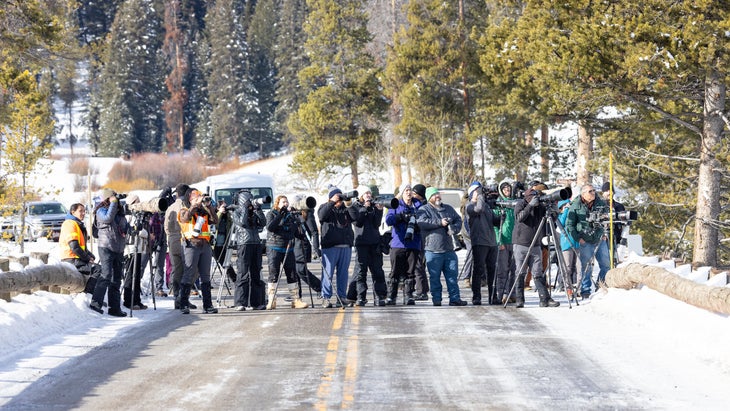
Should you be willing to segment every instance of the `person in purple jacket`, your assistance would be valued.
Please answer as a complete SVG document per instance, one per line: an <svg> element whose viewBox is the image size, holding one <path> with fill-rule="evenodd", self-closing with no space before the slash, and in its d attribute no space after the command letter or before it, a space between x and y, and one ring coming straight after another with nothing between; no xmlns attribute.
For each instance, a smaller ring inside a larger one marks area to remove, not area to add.
<svg viewBox="0 0 730 411"><path fill-rule="evenodd" d="M391 271L388 276L386 305L395 305L400 280L404 279L404 293L407 299L406 305L415 305L415 299L413 294L415 286L415 267L421 251L421 236L416 223L416 211L422 204L415 199L410 183L403 183L399 193L399 204L397 208L388 210L385 220L387 225L391 227L392 240L390 246Z"/></svg>

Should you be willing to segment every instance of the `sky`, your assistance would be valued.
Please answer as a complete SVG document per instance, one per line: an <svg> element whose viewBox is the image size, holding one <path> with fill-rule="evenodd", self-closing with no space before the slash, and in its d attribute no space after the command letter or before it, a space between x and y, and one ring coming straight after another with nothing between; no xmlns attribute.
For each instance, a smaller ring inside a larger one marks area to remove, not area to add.
<svg viewBox="0 0 730 411"><path fill-rule="evenodd" d="M559 308L545 309L530 304L524 309L557 335L606 369L614 370L617 377L636 389L655 394L656 401L649 408L719 410L728 408L730 380L730 318L700 309L662 295L646 287L631 290L611 289L593 294L591 298L569 308L564 295L556 293L556 298L563 302ZM10 304L0 299L0 395L0 407L34 381L69 359L83 354L114 338L159 318L152 309L135 312L135 317L121 319L99 315L88 309L90 298L86 294L62 295L38 291L32 294L15 296ZM688 265L674 267L673 262L660 261L655 257L632 254L629 261L658 265L682 276L704 283L708 268L692 271ZM255 167L264 170L277 170L280 174L273 175L280 191L287 190L286 157L260 162ZM42 241L26 244L25 255L37 249L50 252L50 264L58 264L57 244ZM19 250L10 243L0 241L0 255L17 255ZM54 181L68 181L63 166L54 166ZM157 300L159 310L171 310L173 302L169 299ZM67 193L57 198L68 206L79 193ZM727 286L720 280L728 275L724 273L712 278L710 285ZM21 270L20 265L13 263L10 270ZM536 299L535 293L528 293L528 299ZM41 263L31 259L32 266Z"/></svg>

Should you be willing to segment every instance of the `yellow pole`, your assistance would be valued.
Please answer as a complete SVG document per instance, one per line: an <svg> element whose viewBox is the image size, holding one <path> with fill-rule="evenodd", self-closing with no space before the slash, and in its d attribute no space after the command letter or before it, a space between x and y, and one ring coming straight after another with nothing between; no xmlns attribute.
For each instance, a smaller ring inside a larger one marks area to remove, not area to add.
<svg viewBox="0 0 730 411"><path fill-rule="evenodd" d="M608 241L609 247L610 267L613 268L614 266L614 246L613 242L614 234L614 227L613 220L614 222L613 192L614 187L613 174L613 157L612 153L609 153L609 180L610 184L609 189L609 220L610 224L609 229L609 234Z"/></svg>

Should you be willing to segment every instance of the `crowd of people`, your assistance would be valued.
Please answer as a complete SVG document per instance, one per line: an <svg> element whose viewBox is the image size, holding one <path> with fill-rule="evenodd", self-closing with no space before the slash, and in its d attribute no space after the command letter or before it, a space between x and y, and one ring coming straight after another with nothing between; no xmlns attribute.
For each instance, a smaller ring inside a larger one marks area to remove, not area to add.
<svg viewBox="0 0 730 411"><path fill-rule="evenodd" d="M432 305L466 306L459 289L459 264L456 251L466 246L467 258L462 271L471 290L471 304L525 306L525 289L535 285L541 307L559 307L550 294L555 289L578 292L581 298L587 298L601 285L609 268L609 241L621 242L621 221L613 231L620 233L609 240L606 222L595 216L626 209L611 197L608 183L602 187L603 197L597 196L595 187L587 183L574 199L545 195L548 186L536 180L525 185L506 180L497 185L485 186L476 181L467 188L460 212L444 202L438 188L403 183L390 205L378 200L376 187L362 186L350 194L331 186L325 202L317 207L312 197L277 195L267 213L249 191L243 189L234 196L233 204L215 204L208 195L183 183L175 187L174 194L169 190L165 210L144 213L143 222L131 217L126 205L113 190L102 189L93 210L92 235L97 238L98 259L87 246L89 235L85 224L86 208L81 204L73 204L61 230L61 259L72 264L88 278L85 291L91 295L90 309L114 316L127 316L123 309L147 309L142 302L140 280L149 261L151 281L158 297L174 296L174 307L185 315L198 308L189 300L192 292L202 295L202 314L217 314L211 295L211 266L218 264L233 283L233 310L276 310L278 282L285 278L292 308L301 309L311 306L302 300L302 282L319 295L323 308L368 304L368 284L372 284L373 305L380 307L396 305L400 289L404 306L431 299ZM553 287L545 272L559 253L562 260ZM316 258L321 259L322 277L314 276L306 265ZM262 278L263 254L267 256L268 278ZM540 241L554 230L559 242ZM591 274L594 258L600 267L596 281ZM390 258L390 273L383 272L384 255ZM229 260L231 248L236 251L235 265ZM140 201L136 196L128 197L127 205ZM269 233L264 244L260 235L264 229ZM355 251L353 275L348 274ZM381 234L383 220L389 229ZM447 288L444 296L442 278Z"/></svg>

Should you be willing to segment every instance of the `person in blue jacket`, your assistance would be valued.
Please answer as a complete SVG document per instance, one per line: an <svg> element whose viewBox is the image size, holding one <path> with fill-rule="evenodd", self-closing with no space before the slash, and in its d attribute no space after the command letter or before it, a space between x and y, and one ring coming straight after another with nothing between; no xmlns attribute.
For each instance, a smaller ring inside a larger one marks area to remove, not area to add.
<svg viewBox="0 0 730 411"><path fill-rule="evenodd" d="M558 287L560 291L564 291L564 286L566 282L570 286L576 283L578 270L578 251L579 245L564 229L560 234L560 242L561 250L567 269L565 282L562 277L558 281ZM569 199L558 201L558 209L560 213L558 216L558 220L564 227L566 222L571 202L571 200Z"/></svg>
<svg viewBox="0 0 730 411"><path fill-rule="evenodd" d="M387 225L391 227L392 239L390 245L391 270L388 277L386 305L395 305L400 280L404 279L404 293L407 298L406 305L415 305L414 291L415 287L415 269L417 260L420 256L421 244L421 236L416 223L416 211L422 204L415 199L410 183L403 183L399 193L399 204L397 208L388 210L385 220Z"/></svg>

